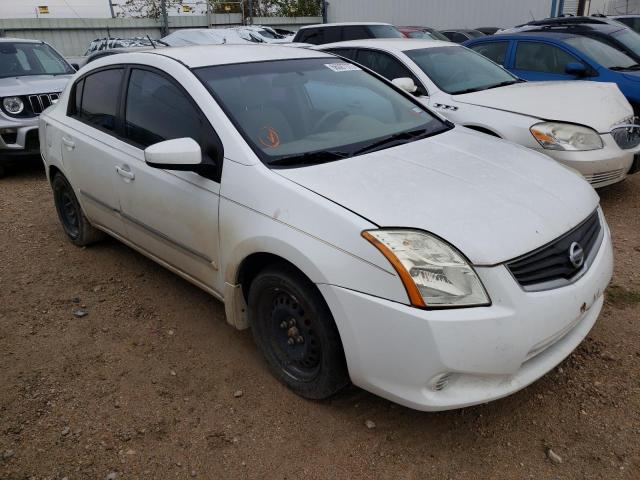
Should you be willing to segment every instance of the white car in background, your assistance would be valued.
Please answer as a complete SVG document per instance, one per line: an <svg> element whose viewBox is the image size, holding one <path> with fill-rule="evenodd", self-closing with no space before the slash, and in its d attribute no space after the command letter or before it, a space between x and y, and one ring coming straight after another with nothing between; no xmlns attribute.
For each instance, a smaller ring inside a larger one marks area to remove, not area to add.
<svg viewBox="0 0 640 480"><path fill-rule="evenodd" d="M236 27L238 31L242 32L241 35L245 35L249 33L260 39L265 43L273 43L277 44L286 43L291 43L294 36L293 34L289 35L282 35L276 32L273 28L260 25L246 25L248 26Z"/></svg>
<svg viewBox="0 0 640 480"><path fill-rule="evenodd" d="M195 45L211 45L263 43L257 36L252 40L249 33L243 34L236 29L226 28L213 28L209 29L203 28L195 29L182 29L171 33L160 40L172 47Z"/></svg>
<svg viewBox="0 0 640 480"><path fill-rule="evenodd" d="M508 140L544 153L581 174L596 188L617 183L639 169L640 129L628 127L634 123L633 109L615 84L595 82L524 82L487 58L465 47L453 43L416 39L370 39L327 44L315 48L349 58L375 71L415 95L423 104L436 110L455 123Z"/></svg>
<svg viewBox="0 0 640 480"><path fill-rule="evenodd" d="M105 57L87 65L76 75L59 102L40 117L41 150L63 231L78 247L97 241L105 231L223 301L228 322L238 328L249 327L273 374L296 393L313 400L333 395L349 382L404 405L421 410L443 410L486 402L518 391L556 366L582 341L598 319L613 263L610 233L594 190L581 178L541 154L453 124L423 108L416 98L352 63L322 52L278 46L229 45L165 49Z"/></svg>

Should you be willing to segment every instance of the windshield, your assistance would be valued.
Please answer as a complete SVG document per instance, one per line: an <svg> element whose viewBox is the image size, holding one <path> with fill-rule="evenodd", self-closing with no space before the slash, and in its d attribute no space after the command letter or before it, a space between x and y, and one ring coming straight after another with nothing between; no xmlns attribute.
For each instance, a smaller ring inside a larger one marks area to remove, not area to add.
<svg viewBox="0 0 640 480"><path fill-rule="evenodd" d="M482 32L474 30L468 30L463 32L471 38L479 38L485 36Z"/></svg>
<svg viewBox="0 0 640 480"><path fill-rule="evenodd" d="M374 38L404 38L404 35L398 30L394 27L390 25L370 25L366 27L368 28L372 34Z"/></svg>
<svg viewBox="0 0 640 480"><path fill-rule="evenodd" d="M622 52L602 42L588 37L581 36L570 38L564 41L606 68L629 68L636 64L634 60Z"/></svg>
<svg viewBox="0 0 640 480"><path fill-rule="evenodd" d="M446 46L440 47L403 51L407 56L416 63L435 84L442 90L453 95L473 92L510 84L520 81L511 74L485 57L473 51L461 46Z"/></svg>
<svg viewBox="0 0 640 480"><path fill-rule="evenodd" d="M628 28L624 28L624 29L611 35L620 42L634 54L640 57L640 35L634 31Z"/></svg>
<svg viewBox="0 0 640 480"><path fill-rule="evenodd" d="M206 67L196 69L195 73L207 87L263 162L271 166L296 166L334 160L366 153L438 133L450 129L450 125L438 119L376 77L341 59L326 57L322 58L285 60Z"/></svg>
<svg viewBox="0 0 640 480"><path fill-rule="evenodd" d="M0 78L40 75L55 75L70 74L74 73L73 68L56 52L46 44L40 43L0 42Z"/></svg>

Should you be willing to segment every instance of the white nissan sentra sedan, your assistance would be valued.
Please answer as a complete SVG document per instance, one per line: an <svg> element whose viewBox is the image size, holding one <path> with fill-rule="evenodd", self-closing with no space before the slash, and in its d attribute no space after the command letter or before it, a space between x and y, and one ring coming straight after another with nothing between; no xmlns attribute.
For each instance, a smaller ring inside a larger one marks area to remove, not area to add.
<svg viewBox="0 0 640 480"><path fill-rule="evenodd" d="M612 241L595 192L581 177L539 153L452 124L421 106L411 95L350 62L322 52L275 46L226 46L167 49L117 55L98 60L78 72L58 103L40 117L42 153L62 228L74 245L88 245L107 233L224 301L228 322L239 329L249 327L274 376L303 397L315 399L330 397L349 382L401 404L424 410L450 409L494 400L523 388L553 368L575 349L595 324L612 271Z"/></svg>
<svg viewBox="0 0 640 480"><path fill-rule="evenodd" d="M458 44L420 39L367 39L323 45L317 48L349 58L385 77L411 92L426 106L436 110L455 123L499 137L542 152L582 174L596 188L611 185L640 170L640 129L628 127L634 123L633 108L614 83L562 81L554 82L524 82L484 56Z"/></svg>

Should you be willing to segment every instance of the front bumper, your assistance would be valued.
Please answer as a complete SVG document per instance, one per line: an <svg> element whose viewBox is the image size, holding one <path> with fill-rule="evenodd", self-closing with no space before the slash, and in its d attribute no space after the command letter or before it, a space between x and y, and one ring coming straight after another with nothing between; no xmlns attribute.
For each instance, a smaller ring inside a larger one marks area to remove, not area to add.
<svg viewBox="0 0 640 480"><path fill-rule="evenodd" d="M5 160L10 160L16 157L38 155L39 151L38 126L38 117L19 119L8 119L0 114L0 161Z"/></svg>
<svg viewBox="0 0 640 480"><path fill-rule="evenodd" d="M368 391L411 408L428 411L447 410L483 403L509 395L527 386L555 367L579 345L594 325L603 305L603 294L612 276L613 256L609 230L606 226L605 234L595 259L588 271L573 284L557 289L538 292L526 292L519 287L504 265L476 269L492 299L492 306L486 307L426 311L331 285L318 285L332 312L340 333L352 382ZM444 373L451 373L446 387L439 391L433 388L434 382Z"/></svg>
<svg viewBox="0 0 640 480"><path fill-rule="evenodd" d="M629 173L634 162L634 156L639 153L640 148L625 150L621 149L610 134L601 135L604 145L603 149L588 151L561 151L542 149L537 150L551 157L581 174L594 188L599 188L614 184L625 179Z"/></svg>

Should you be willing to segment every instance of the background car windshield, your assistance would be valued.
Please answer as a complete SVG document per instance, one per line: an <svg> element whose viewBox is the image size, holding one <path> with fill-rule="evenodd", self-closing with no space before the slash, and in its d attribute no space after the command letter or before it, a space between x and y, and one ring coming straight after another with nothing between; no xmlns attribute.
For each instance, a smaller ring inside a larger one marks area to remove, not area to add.
<svg viewBox="0 0 640 480"><path fill-rule="evenodd" d="M618 67L627 68L637 64L634 60L622 52L600 41L588 37L581 36L568 39L564 41L606 68Z"/></svg>
<svg viewBox="0 0 640 480"><path fill-rule="evenodd" d="M377 78L354 65L337 58L325 58L289 60L206 67L194 70L229 116L263 162L268 164L276 160L315 152L338 151L347 156L353 155L386 137L404 132L419 132L425 135L435 134L450 127Z"/></svg>
<svg viewBox="0 0 640 480"><path fill-rule="evenodd" d="M640 34L628 28L625 28L620 31L613 34L612 36L617 40L623 44L632 52L636 55L640 56Z"/></svg>
<svg viewBox="0 0 640 480"><path fill-rule="evenodd" d="M73 68L47 44L37 43L0 42L0 78L39 75L53 75L70 74L74 73Z"/></svg>
<svg viewBox="0 0 640 480"><path fill-rule="evenodd" d="M502 68L483 56L464 47L449 46L405 51L404 53L415 62L440 89L451 94L458 94L481 90L508 83L515 83L518 79Z"/></svg>

